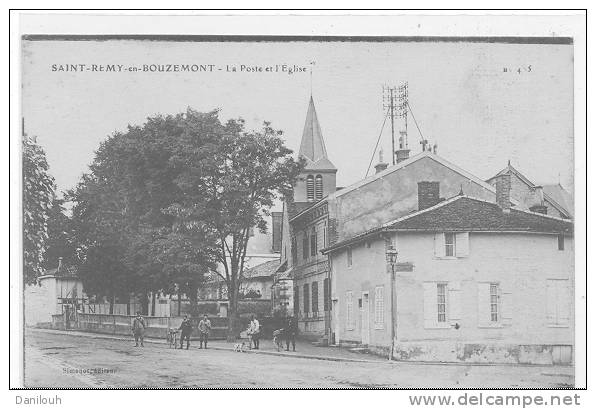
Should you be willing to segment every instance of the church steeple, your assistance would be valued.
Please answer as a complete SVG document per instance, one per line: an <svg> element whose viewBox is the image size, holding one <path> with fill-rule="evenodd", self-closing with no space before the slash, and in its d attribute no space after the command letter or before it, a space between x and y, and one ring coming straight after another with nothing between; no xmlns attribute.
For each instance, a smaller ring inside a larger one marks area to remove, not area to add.
<svg viewBox="0 0 596 409"><path fill-rule="evenodd" d="M307 161L307 168L313 167L317 169L336 170L333 164L329 161L320 125L318 119L313 98L311 95L310 99L300 147L299 156L304 157Z"/></svg>
<svg viewBox="0 0 596 409"><path fill-rule="evenodd" d="M329 159L327 153L321 129L318 119L313 99L311 95L309 102L299 153L299 157L306 159L306 165L298 180L294 190L294 200L297 202L307 202L319 200L335 191L336 187L336 175L337 169Z"/></svg>

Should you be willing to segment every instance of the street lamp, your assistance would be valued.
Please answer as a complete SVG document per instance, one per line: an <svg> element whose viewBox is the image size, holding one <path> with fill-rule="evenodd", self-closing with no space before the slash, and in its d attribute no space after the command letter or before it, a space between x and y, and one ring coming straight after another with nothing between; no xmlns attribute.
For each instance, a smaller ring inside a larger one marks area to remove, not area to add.
<svg viewBox="0 0 596 409"><path fill-rule="evenodd" d="M389 360L393 360L394 351L395 335L395 325L396 327L395 317L395 265L397 261L398 252L393 245L389 245L386 250L386 259L387 263L391 265L391 347L389 355Z"/></svg>

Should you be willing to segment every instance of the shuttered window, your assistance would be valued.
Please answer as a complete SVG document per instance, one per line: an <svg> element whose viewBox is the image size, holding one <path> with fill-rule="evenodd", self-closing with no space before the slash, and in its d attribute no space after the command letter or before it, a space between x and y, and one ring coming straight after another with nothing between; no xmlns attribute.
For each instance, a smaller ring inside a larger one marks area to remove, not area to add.
<svg viewBox="0 0 596 409"><path fill-rule="evenodd" d="M563 279L547 279L546 299L547 319L548 325L566 327L570 325L571 313L571 293L569 284L569 280Z"/></svg>
<svg viewBox="0 0 596 409"><path fill-rule="evenodd" d="M499 283L481 282L478 285L478 326L483 327L500 326L501 322L501 312L502 308L501 297L501 291Z"/></svg>
<svg viewBox="0 0 596 409"><path fill-rule="evenodd" d="M298 315L299 313L299 305L300 307L299 300L299 292L300 294L299 288L300 287L296 286L294 288L294 297L293 301L294 309L294 314Z"/></svg>
<svg viewBox="0 0 596 409"><path fill-rule="evenodd" d="M324 298L323 303L324 307L324 311L329 311L331 306L330 299L330 283L329 278L325 278L323 282L324 286Z"/></svg>
<svg viewBox="0 0 596 409"><path fill-rule="evenodd" d="M449 288L448 283L442 282L423 282L423 297L424 327L427 328L445 328L449 327L451 318L450 315L453 310L451 306L452 301L449 297L454 294ZM460 305L458 300L456 305ZM459 295L459 291L457 291L457 295Z"/></svg>
<svg viewBox="0 0 596 409"><path fill-rule="evenodd" d="M322 175L317 175L315 179L315 197L317 200L322 199L323 195L323 180Z"/></svg>
<svg viewBox="0 0 596 409"><path fill-rule="evenodd" d="M354 329L353 302L353 292L351 291L347 291L346 294L346 327L349 331L350 330Z"/></svg>
<svg viewBox="0 0 596 409"><path fill-rule="evenodd" d="M448 257L454 257L456 253L455 254L456 248L456 237L454 233L445 233L444 237L445 247L445 256Z"/></svg>
<svg viewBox="0 0 596 409"><path fill-rule="evenodd" d="M310 307L309 286L308 284L304 284L303 289L303 311L306 316L307 314L308 316Z"/></svg>
<svg viewBox="0 0 596 409"><path fill-rule="evenodd" d="M316 314L317 312L318 314L318 302L319 298L318 289L318 282L314 282L311 284L312 300L312 312Z"/></svg>
<svg viewBox="0 0 596 409"><path fill-rule="evenodd" d="M440 258L469 257L469 232L462 232L460 233L439 233L434 235L434 256Z"/></svg>
<svg viewBox="0 0 596 409"><path fill-rule="evenodd" d="M309 201L313 201L314 199L314 179L313 175L308 175L306 181L307 200Z"/></svg>
<svg viewBox="0 0 596 409"><path fill-rule="evenodd" d="M375 288L375 292L374 307L375 305L374 314L374 319L375 329L384 329L384 286L379 286Z"/></svg>
<svg viewBox="0 0 596 409"><path fill-rule="evenodd" d="M445 323L447 320L447 285L443 283L437 283L437 323Z"/></svg>

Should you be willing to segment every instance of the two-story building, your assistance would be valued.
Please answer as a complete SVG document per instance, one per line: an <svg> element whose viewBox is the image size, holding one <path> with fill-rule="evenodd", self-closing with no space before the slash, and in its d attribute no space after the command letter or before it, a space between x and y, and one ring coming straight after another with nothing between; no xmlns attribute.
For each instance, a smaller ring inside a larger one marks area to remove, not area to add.
<svg viewBox="0 0 596 409"><path fill-rule="evenodd" d="M496 196L492 199L474 197L464 188L455 196L442 200L443 182L418 181L417 209L345 237L323 250L329 257L333 282L334 331L340 344L360 344L402 360L527 363L570 363L573 359L574 331L573 316L574 280L573 225L570 220L512 207L510 196L511 174L502 174L495 179Z"/></svg>

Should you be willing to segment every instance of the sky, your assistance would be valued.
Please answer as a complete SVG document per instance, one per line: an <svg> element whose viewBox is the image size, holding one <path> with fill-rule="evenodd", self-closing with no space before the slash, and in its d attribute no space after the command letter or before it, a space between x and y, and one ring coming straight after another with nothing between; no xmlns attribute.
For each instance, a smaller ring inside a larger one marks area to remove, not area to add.
<svg viewBox="0 0 596 409"><path fill-rule="evenodd" d="M264 120L283 131L287 145L297 153L311 92L314 99L329 158L338 169L337 185L347 186L360 180L365 176L384 118L382 86L409 82L409 105L424 137L437 145L440 156L485 180L505 167L508 161L536 184L559 183L572 192L573 186L573 45L419 42L284 42L238 43L111 40L107 41L23 41L22 110L27 134L34 135L47 154L50 169L60 191L74 187L91 162L100 142L113 132L126 130L127 124L143 124L152 115L180 113L190 107L203 112L219 108L221 120L244 117L248 128L258 129ZM212 64L213 71L193 72L143 72L143 65ZM420 152L420 135L410 114L408 121L408 142L413 155ZM386 162L390 157L391 137L388 122L380 136ZM302 72L265 71L283 64L305 68ZM122 72L93 72L93 65L104 68L109 64L122 65ZM59 70L71 64L84 64L85 70L76 72ZM396 129L404 128L401 120L396 120ZM240 68L257 66L257 72ZM130 67L141 68L136 72L126 71Z"/></svg>

